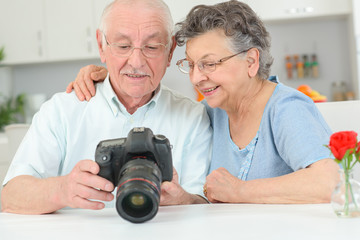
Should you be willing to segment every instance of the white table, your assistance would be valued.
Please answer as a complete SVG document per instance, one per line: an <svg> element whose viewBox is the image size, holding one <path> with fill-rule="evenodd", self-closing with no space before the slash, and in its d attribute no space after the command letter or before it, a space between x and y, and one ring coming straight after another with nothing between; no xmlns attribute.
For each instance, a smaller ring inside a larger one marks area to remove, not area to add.
<svg viewBox="0 0 360 240"><path fill-rule="evenodd" d="M21 215L0 213L0 240L17 239L60 239L64 240L75 239L81 240L86 239L97 239L101 240L114 239L140 239L144 240L149 239L169 240L178 239L214 239L218 240L231 239L242 239L246 240L253 239L278 239L294 240L299 239L303 240L320 239L360 239L360 218L348 219L338 218L334 213L330 204L304 205L267 205L245 204L206 204L202 205L192 205L160 207L157 215L150 221L140 224L133 224L119 217L115 209L110 208L98 211L86 210L61 210L54 214L40 215Z"/></svg>

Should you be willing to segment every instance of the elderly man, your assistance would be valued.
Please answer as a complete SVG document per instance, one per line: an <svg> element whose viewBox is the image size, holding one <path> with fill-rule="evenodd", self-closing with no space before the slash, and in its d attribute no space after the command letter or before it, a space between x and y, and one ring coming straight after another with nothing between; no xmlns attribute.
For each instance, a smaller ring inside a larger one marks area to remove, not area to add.
<svg viewBox="0 0 360 240"><path fill-rule="evenodd" d="M113 204L113 183L98 175L99 167L93 160L96 147L101 140L128 136L128 132L135 127L148 127L156 134L164 134L173 146L172 150L174 170L173 180L162 184L161 205L202 203L207 202L201 196L210 159L210 150L211 131L207 114L202 105L177 94L159 83L169 65L176 45L172 36L172 21L168 7L160 0L118 0L109 5L104 11L100 27L96 34L101 60L105 63L109 71L107 79L102 83L97 85L97 95L88 102L80 102L74 93L69 94L61 93L57 94L41 108L34 118L32 125L19 148L6 176L2 193L2 203L3 211L18 213L36 214L49 213L68 206L74 208L101 209L105 207L104 200Z"/></svg>

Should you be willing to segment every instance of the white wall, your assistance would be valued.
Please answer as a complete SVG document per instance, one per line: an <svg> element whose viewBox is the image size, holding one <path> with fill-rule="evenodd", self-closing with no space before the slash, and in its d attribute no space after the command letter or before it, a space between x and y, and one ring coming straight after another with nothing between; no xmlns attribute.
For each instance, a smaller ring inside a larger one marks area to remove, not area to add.
<svg viewBox="0 0 360 240"><path fill-rule="evenodd" d="M59 62L53 63L18 65L13 67L13 80L14 94L24 93L31 94L45 93L49 97L58 92L65 91L67 84L74 80L80 68L88 64L100 64L100 61L96 59L92 60L81 61Z"/></svg>

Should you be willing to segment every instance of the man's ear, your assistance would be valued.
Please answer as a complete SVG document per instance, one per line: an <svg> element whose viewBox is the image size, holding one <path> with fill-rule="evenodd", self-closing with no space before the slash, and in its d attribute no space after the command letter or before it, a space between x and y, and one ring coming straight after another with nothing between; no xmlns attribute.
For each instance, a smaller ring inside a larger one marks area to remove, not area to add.
<svg viewBox="0 0 360 240"><path fill-rule="evenodd" d="M104 44L105 44L107 43L103 43L103 34L101 30L97 29L96 33L96 37L98 46L98 48L100 56L101 62L104 63L106 62L106 59L104 51Z"/></svg>
<svg viewBox="0 0 360 240"><path fill-rule="evenodd" d="M168 62L167 66L169 67L171 62L171 60L173 56L174 51L176 47L175 35L174 37L173 35L172 39L172 43L171 43L172 45L170 49L170 51L168 57Z"/></svg>
<svg viewBox="0 0 360 240"><path fill-rule="evenodd" d="M249 77L251 77L251 78L256 76L259 69L259 50L256 48L251 48L247 53L248 72Z"/></svg>

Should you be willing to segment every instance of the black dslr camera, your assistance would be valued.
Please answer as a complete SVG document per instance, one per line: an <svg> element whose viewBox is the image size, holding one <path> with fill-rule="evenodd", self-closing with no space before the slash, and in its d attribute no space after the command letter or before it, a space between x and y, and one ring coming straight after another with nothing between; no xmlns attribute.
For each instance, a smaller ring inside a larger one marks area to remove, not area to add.
<svg viewBox="0 0 360 240"><path fill-rule="evenodd" d="M100 171L98 175L107 179L117 186L116 203L117 213L125 219L135 223L140 223L151 219L156 215L159 206L161 191L161 183L164 181L171 181L173 176L172 164L171 147L168 139L162 135L154 135L149 128L140 127L132 129L129 133L127 138L123 138L107 140L102 141L98 144L95 155L95 161L100 165Z"/></svg>

